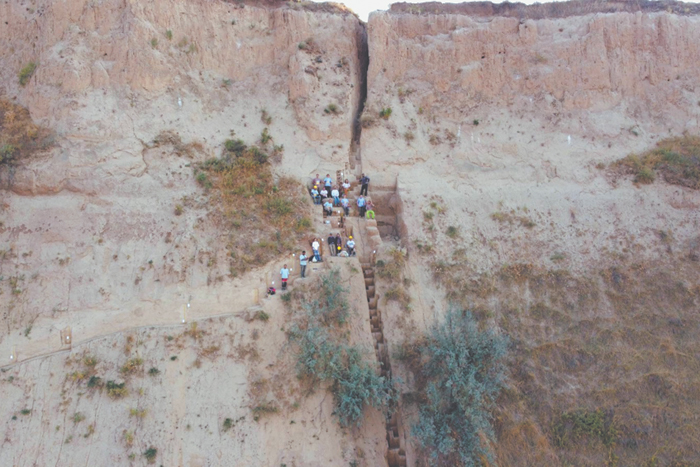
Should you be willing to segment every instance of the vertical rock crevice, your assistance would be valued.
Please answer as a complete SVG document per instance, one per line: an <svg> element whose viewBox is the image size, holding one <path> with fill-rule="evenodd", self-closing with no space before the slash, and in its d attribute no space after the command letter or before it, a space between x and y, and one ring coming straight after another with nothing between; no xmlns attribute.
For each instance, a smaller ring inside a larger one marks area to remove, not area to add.
<svg viewBox="0 0 700 467"><path fill-rule="evenodd" d="M359 176L361 172L361 147L360 143L362 127L361 122L361 118L367 97L367 77L369 65L369 57L368 40L366 24L359 20L356 28L357 62L358 69L357 73L359 84L357 91L358 94L354 114L352 132L352 139L350 144L349 157L349 167L355 174Z"/></svg>

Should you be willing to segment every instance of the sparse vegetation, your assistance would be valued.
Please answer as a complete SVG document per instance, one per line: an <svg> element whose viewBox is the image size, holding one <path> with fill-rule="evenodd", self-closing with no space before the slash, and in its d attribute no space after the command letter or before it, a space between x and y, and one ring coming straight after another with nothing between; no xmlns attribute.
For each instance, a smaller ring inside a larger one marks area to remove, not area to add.
<svg viewBox="0 0 700 467"><path fill-rule="evenodd" d="M53 133L46 129L34 124L27 109L4 99L0 99L0 165L12 165L30 157L34 153L48 148L53 145L54 139Z"/></svg>
<svg viewBox="0 0 700 467"><path fill-rule="evenodd" d="M126 376L135 374L138 371L142 370L143 360L137 357L128 360L120 369L121 374Z"/></svg>
<svg viewBox="0 0 700 467"><path fill-rule="evenodd" d="M446 231L446 235L451 239L455 239L459 237L459 231L457 227L453 226L449 226Z"/></svg>
<svg viewBox="0 0 700 467"><path fill-rule="evenodd" d="M410 145L410 144L415 138L415 136L412 131L408 130L403 135L406 142Z"/></svg>
<svg viewBox="0 0 700 467"><path fill-rule="evenodd" d="M261 310L255 314L254 319L266 322L269 320L269 315L265 312Z"/></svg>
<svg viewBox="0 0 700 467"><path fill-rule="evenodd" d="M153 377L157 376L161 373L159 369L155 367L153 367L149 369L148 374Z"/></svg>
<svg viewBox="0 0 700 467"><path fill-rule="evenodd" d="M385 120L388 120L390 117L392 113L392 109L389 107L387 108L382 108L382 109L379 113L379 117Z"/></svg>
<svg viewBox="0 0 700 467"><path fill-rule="evenodd" d="M119 399L124 397L128 394L128 390L125 382L119 383L115 383L117 382L111 380L106 382L107 395L113 399Z"/></svg>
<svg viewBox="0 0 700 467"><path fill-rule="evenodd" d="M31 409L25 408L20 411L20 414L25 415L29 415L31 413Z"/></svg>
<svg viewBox="0 0 700 467"><path fill-rule="evenodd" d="M279 412L279 408L275 404L271 402L264 402L264 403L253 408L253 417L256 422L262 417L268 415L274 414Z"/></svg>
<svg viewBox="0 0 700 467"><path fill-rule="evenodd" d="M76 412L73 417L73 420L74 424L77 424L81 422L86 419L85 415L79 412Z"/></svg>
<svg viewBox="0 0 700 467"><path fill-rule="evenodd" d="M151 39L150 44L153 49L157 49L158 45L158 39L154 37L154 38Z"/></svg>
<svg viewBox="0 0 700 467"><path fill-rule="evenodd" d="M512 225L517 224L528 229L536 226L536 223L529 218L525 216L518 215L513 209L511 212L506 212L500 211L492 213L490 217L495 221L504 224Z"/></svg>
<svg viewBox="0 0 700 467"><path fill-rule="evenodd" d="M268 113L266 109L262 109L261 112L261 121L265 124L269 126L272 122L272 118Z"/></svg>
<svg viewBox="0 0 700 467"><path fill-rule="evenodd" d="M360 424L364 406L369 405L377 407L386 407L393 394L390 382L377 374L371 357L366 358L359 348L342 343L342 331L347 311L347 292L339 284L339 270L333 270L323 277L320 289L314 295L323 299L312 301L302 298L301 308L304 312L301 319L293 324L289 332L290 339L297 345L297 368L299 375L306 378L313 386L322 382L329 383L336 405L336 413L342 426L353 424Z"/></svg>
<svg viewBox="0 0 700 467"><path fill-rule="evenodd" d="M24 87L29 81L35 72L37 65L35 62L30 62L23 67L20 71L18 75L19 80L19 84Z"/></svg>
<svg viewBox="0 0 700 467"><path fill-rule="evenodd" d="M336 115L340 113L339 107L334 103L330 103L324 110L325 113L328 114Z"/></svg>
<svg viewBox="0 0 700 467"><path fill-rule="evenodd" d="M129 413L130 417L141 419L145 418L148 412L148 409L131 408Z"/></svg>
<svg viewBox="0 0 700 467"><path fill-rule="evenodd" d="M668 138L657 143L657 147L640 155L632 154L612 164L611 168L622 173L633 175L635 184L650 184L655 181L657 172L668 184L679 185L695 189L700 188L700 136L685 135L681 137Z"/></svg>
<svg viewBox="0 0 700 467"><path fill-rule="evenodd" d="M172 30L169 29L165 31L165 36L169 41L172 40L173 36Z"/></svg>

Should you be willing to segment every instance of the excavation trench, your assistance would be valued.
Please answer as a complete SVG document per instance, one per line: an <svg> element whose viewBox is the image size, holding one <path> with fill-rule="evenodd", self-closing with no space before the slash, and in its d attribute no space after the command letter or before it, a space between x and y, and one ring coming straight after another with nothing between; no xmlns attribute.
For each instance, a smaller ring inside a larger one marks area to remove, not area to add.
<svg viewBox="0 0 700 467"><path fill-rule="evenodd" d="M391 364L388 345L384 336L384 323L379 301L380 297L376 289L374 265L375 266L377 240L381 244L381 239L389 237L395 238L399 235L395 226L397 217L395 205L398 200L396 196L396 186L379 186L371 184L370 197L376 206L377 219L360 220L359 226L362 231L362 237L371 241L362 241L364 251L359 252L364 279L369 311L369 320L377 359L382 376L392 380ZM352 136L349 158L349 168L359 177L362 172L362 162L361 143L362 129L361 118L364 111L368 88L367 77L370 60L366 24L359 22L356 31L356 39L358 59L359 93L353 121ZM389 467L402 467L407 465L404 435L399 405L392 405L386 413L386 434L387 448L386 459Z"/></svg>

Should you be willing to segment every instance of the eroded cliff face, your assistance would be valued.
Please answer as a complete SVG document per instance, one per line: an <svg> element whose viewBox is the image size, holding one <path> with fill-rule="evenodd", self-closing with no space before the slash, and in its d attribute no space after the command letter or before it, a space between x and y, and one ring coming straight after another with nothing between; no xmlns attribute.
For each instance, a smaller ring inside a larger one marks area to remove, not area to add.
<svg viewBox="0 0 700 467"><path fill-rule="evenodd" d="M412 304L408 311L392 301L383 303L384 336L391 345L410 341L440 319L447 306L445 276L457 264L470 285L451 283L488 324L514 334L519 351L512 389L498 406L496 460L507 465L559 464L574 459L575 451L554 444L551 425L564 410L603 405L607 394L639 386L642 398L695 384L686 373L671 381L665 363L655 362L653 350L662 345L667 359L696 352L677 323L693 331L699 324L688 310L697 305L696 267L699 195L693 190L661 183L641 188L606 171L607 164L668 136L700 130L700 19L674 7L673 11L579 11L548 16L479 5L476 11L400 8L370 16L364 52L364 26L350 13L305 10L298 5L255 6L204 0L43 0L0 4L0 96L29 108L35 120L56 132L56 145L18 167L0 170L0 258L2 329L0 353L19 355L21 360L62 349L57 330L72 327L81 357L108 348L97 368L105 378L120 378L129 328L178 323L188 302L189 318L232 314L205 328L206 339L189 329L139 329L133 351L166 373L161 380L177 390L162 404L163 391L143 382L144 393L94 412L112 426L93 437L77 423L52 420L90 410L99 391L64 402L81 389L81 358L64 361L61 355L14 366L2 412L10 415L60 386L65 392L32 409L44 416L18 420L43 434L34 440L8 419L1 458L13 465L60 458L70 462L123 463L152 444L174 446L160 455L171 464L202 465L244 458L247 465L383 463L386 450L383 415L372 411L361 429L341 430L332 415L332 399L319 393L308 399L293 381L284 332L287 323L282 304L265 305L273 316L268 328L239 313L255 303L254 293L278 274L280 264L263 265L240 278L227 268L226 227L211 220L207 196L193 177L191 165L220 154L226 138L257 142L265 128L284 152L273 171L302 180L350 167L372 176L370 192L381 187L402 238L385 234L379 257L398 244L410 253L405 275ZM686 390L677 393L688 402L657 418L634 417L632 403L618 409L628 438L652 455L658 445L638 433L671 430L678 455L664 460L693 462L691 433L674 431L697 406L698 398ZM210 438L228 405L221 385L240 387L231 393L233 421L271 394L285 401L285 410L270 422L242 421L229 437ZM643 287L674 285L669 316L639 313L660 299ZM634 357L601 350L601 346L626 348L661 329ZM400 362L391 362L405 393L413 392L414 374ZM127 417L129 404L165 413L134 424ZM18 84L18 71L32 61L39 66L25 87ZM646 300L632 312L623 308L625 292ZM150 433L135 449L122 437L133 431ZM403 434L409 433L416 407L406 406ZM653 363L629 373L618 367L626 357L625 369L642 359ZM91 448L92 438L113 445L99 455ZM585 453L590 464L604 463L602 451ZM203 414L210 391L217 392L213 412ZM365 306L361 280L355 276L356 300ZM409 465L423 454L407 442ZM352 333L363 335L367 322L357 317ZM533 268L560 272L521 277ZM208 364L208 352L230 359ZM631 260L640 261L631 272L621 272ZM637 273L659 267L659 277ZM319 220L313 228L327 235ZM66 371L51 371L63 361Z"/></svg>

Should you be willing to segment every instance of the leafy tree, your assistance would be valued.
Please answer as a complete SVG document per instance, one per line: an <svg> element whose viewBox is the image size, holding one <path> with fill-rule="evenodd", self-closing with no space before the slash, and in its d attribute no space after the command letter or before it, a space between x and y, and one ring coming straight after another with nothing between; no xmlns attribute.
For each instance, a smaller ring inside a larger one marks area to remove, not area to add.
<svg viewBox="0 0 700 467"><path fill-rule="evenodd" d="M433 460L443 465L453 465L460 463L466 466L481 465L481 458L493 460L488 442L494 438L490 411L499 392L504 385L505 369L502 362L507 352L508 339L489 330L480 331L477 323L470 312L457 312L452 310L447 313L444 322L433 327L419 349L421 363L419 372L424 380L423 397L424 403L420 408L420 420L413 427L412 431L419 441L430 453Z"/></svg>

